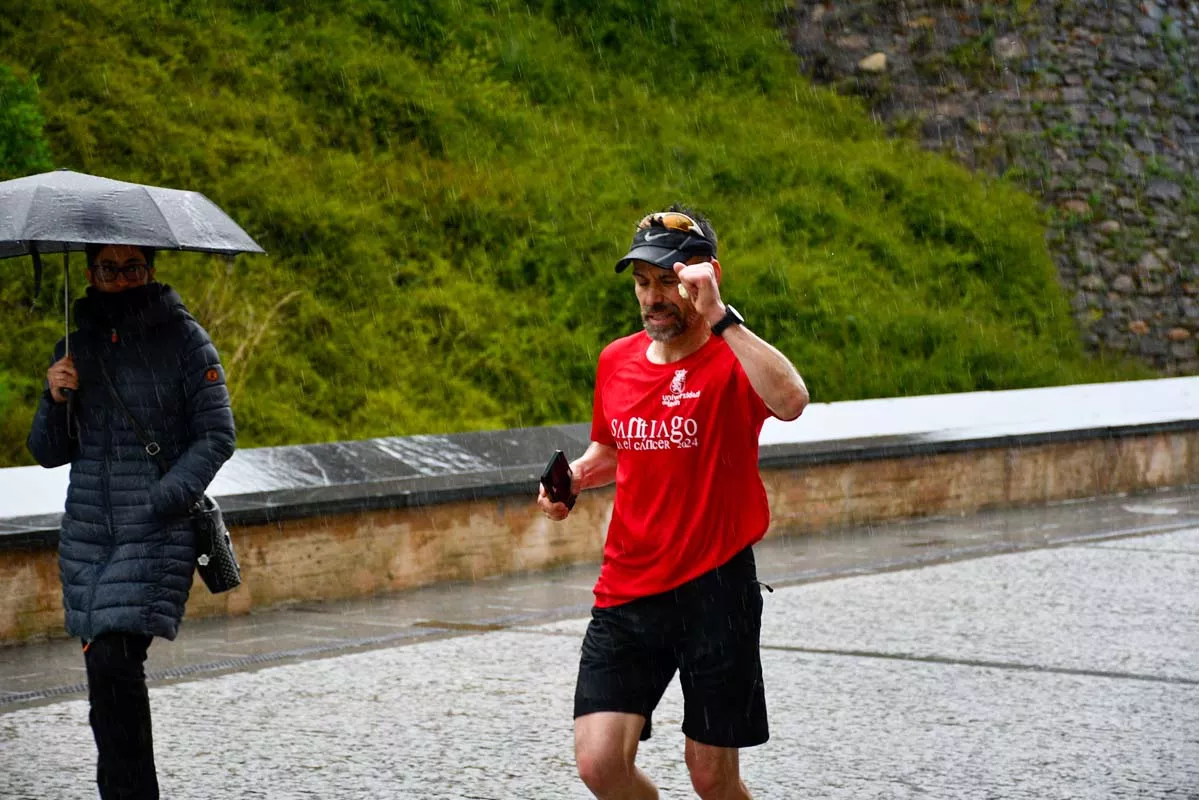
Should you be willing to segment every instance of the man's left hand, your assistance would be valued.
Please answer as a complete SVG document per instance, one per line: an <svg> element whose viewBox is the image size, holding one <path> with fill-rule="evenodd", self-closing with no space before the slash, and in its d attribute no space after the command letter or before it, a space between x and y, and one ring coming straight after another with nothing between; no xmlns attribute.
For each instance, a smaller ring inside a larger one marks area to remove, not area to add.
<svg viewBox="0 0 1199 800"><path fill-rule="evenodd" d="M697 312L708 320L709 324L715 324L725 315L725 307L720 298L716 269L711 261L688 265L677 261L672 267L684 287L687 295Z"/></svg>

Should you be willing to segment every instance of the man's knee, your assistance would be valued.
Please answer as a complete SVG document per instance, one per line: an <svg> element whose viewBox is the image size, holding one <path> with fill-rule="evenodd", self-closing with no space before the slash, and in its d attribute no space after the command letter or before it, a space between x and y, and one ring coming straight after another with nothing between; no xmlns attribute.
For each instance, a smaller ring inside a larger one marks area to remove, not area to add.
<svg viewBox="0 0 1199 800"><path fill-rule="evenodd" d="M576 760L579 777L593 793L601 795L612 789L622 786L629 780L634 768L633 759L626 756L618 740L605 743L583 744L576 744Z"/></svg>
<svg viewBox="0 0 1199 800"><path fill-rule="evenodd" d="M739 776L734 772L704 767L706 768L691 769L691 779L694 790L700 798L723 798L731 796L733 791L739 786L740 782Z"/></svg>
<svg viewBox="0 0 1199 800"><path fill-rule="evenodd" d="M726 750L722 748L702 748L688 747L686 754L686 762L694 789L701 798L720 798L737 796L734 792L741 786L737 750Z"/></svg>
<svg viewBox="0 0 1199 800"><path fill-rule="evenodd" d="M575 747L576 763L579 777L596 796L606 796L624 788L635 773L634 763L638 742L638 736L645 719L634 715L602 712L577 718L575 728Z"/></svg>

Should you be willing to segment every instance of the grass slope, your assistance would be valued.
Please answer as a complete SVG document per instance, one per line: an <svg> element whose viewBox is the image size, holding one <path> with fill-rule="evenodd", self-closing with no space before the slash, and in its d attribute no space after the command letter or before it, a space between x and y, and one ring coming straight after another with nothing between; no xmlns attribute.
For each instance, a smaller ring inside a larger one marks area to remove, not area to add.
<svg viewBox="0 0 1199 800"><path fill-rule="evenodd" d="M639 327L630 278L611 273L639 215L680 198L708 211L720 234L726 293L759 332L794 359L819 401L1106 380L1141 372L1084 358L1043 241L1043 225L1031 198L882 136L856 106L801 80L776 24L782 0L615 0L596 10L584 0L278 0L163 0L0 0L0 61L22 79L35 75L54 164L118 178L201 190L228 211L271 253L227 264L201 256L164 254L159 278L176 285L215 338L228 368L243 446L532 425L588 419L595 358L605 342ZM0 367L10 372L10 407L0 428L0 463L26 463L23 440L57 326L52 309L62 285L47 281L40 313L28 314L29 262L12 261L0 286Z"/></svg>

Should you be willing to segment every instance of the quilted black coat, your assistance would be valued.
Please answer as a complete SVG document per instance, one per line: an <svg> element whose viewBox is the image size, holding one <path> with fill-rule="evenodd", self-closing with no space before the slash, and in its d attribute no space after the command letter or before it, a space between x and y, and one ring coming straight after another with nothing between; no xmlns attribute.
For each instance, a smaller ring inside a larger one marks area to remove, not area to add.
<svg viewBox="0 0 1199 800"><path fill-rule="evenodd" d="M109 631L176 638L194 572L195 544L187 513L235 448L235 429L223 370L208 334L186 310L176 292L164 284L152 283L110 295L92 290L74 306L78 330L69 341L81 384L73 400L74 418L68 426L68 405L55 403L47 390L42 396L27 444L32 455L45 468L71 463L70 480L60 537L59 560L68 633L89 641ZM170 468L165 477L105 384L99 365L103 361L125 404L159 446ZM63 355L63 342L58 343L55 359Z"/></svg>

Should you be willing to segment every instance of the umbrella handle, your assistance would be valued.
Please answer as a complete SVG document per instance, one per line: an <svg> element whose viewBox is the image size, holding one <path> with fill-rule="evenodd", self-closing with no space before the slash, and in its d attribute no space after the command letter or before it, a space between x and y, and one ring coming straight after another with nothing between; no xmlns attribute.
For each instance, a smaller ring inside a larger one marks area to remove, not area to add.
<svg viewBox="0 0 1199 800"><path fill-rule="evenodd" d="M74 390L68 389L61 390L67 401L67 433L68 439L78 439L78 431L73 429L72 421L74 417Z"/></svg>
<svg viewBox="0 0 1199 800"><path fill-rule="evenodd" d="M69 341L70 327L69 263L69 248L63 254L64 304L64 358L70 355L70 345ZM60 390L67 401L67 432L68 438L76 438L76 434L72 430L72 421L74 414L74 390L67 388Z"/></svg>

